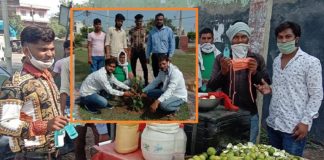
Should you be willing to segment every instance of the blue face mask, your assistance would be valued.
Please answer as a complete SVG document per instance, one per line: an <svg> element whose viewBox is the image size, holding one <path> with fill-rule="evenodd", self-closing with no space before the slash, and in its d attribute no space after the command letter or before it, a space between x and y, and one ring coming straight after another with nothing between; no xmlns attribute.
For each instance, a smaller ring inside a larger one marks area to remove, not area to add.
<svg viewBox="0 0 324 160"><path fill-rule="evenodd" d="M282 54L290 54L292 53L297 49L296 44L296 40L292 40L292 41L281 43L278 42L277 45L279 49Z"/></svg>

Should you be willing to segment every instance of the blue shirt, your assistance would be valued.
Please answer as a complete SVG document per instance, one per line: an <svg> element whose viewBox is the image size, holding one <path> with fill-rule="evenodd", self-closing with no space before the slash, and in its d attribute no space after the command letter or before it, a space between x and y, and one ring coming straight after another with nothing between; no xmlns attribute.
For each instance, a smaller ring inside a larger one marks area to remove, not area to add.
<svg viewBox="0 0 324 160"><path fill-rule="evenodd" d="M164 26L160 29L160 30L155 27L150 31L148 38L146 54L146 58L148 59L150 57L151 53L167 53L171 57L174 52L175 48L175 41L172 29L170 27Z"/></svg>

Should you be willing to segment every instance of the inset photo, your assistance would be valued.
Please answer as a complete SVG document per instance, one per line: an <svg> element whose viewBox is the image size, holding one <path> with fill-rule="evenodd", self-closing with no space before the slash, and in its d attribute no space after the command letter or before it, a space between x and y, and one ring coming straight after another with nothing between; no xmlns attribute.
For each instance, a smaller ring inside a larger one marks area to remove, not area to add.
<svg viewBox="0 0 324 160"><path fill-rule="evenodd" d="M71 37L75 44L73 51L75 57L74 66L74 86L75 90L73 98L76 102L73 106L73 119L80 121L170 121L195 122L197 118L195 95L196 91L196 57L198 9L194 8L174 8L170 9L156 8L144 8L140 9L128 8L113 10L102 8L72 8L71 31Z"/></svg>

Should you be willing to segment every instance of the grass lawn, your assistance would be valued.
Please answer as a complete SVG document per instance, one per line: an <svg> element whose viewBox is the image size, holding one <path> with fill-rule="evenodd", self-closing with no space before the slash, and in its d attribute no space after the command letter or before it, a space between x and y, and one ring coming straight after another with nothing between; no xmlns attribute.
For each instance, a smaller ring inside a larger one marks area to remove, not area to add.
<svg viewBox="0 0 324 160"><path fill-rule="evenodd" d="M96 119L111 120L187 120L193 115L189 115L194 112L191 108L192 108L194 102L190 102L182 105L180 110L175 117L170 118L160 114L155 113L153 114L145 111L141 111L137 112L130 110L127 105L121 106L115 102L109 101L115 108L111 110L107 109L101 109L102 114L98 115L94 115L86 111L87 110L80 109L80 115L83 120L90 120L94 118ZM188 53L176 53L172 58L172 63L176 65L183 73L187 84L194 82L195 78L195 54L189 51ZM90 66L87 62L87 48L75 48L75 86L80 87L81 83L87 76L90 72ZM150 69L149 72L153 72Z"/></svg>
<svg viewBox="0 0 324 160"><path fill-rule="evenodd" d="M85 110L81 108L80 109L80 115L83 121L84 120L188 120L190 117L190 110L188 104L185 104L181 105L180 109L174 117L168 117L162 114L156 113L151 113L145 109L145 111L138 111L138 112L130 110L126 105L113 105L117 102L111 101L108 102L114 106L114 108L112 109L99 109L102 113L98 115L96 115L92 114Z"/></svg>

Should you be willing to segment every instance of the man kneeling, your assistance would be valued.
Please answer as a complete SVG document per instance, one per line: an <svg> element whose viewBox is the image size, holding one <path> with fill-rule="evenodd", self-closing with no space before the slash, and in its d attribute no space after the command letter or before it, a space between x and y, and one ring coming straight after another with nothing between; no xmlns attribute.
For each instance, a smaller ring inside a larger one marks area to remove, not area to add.
<svg viewBox="0 0 324 160"><path fill-rule="evenodd" d="M160 56L158 61L160 70L157 77L147 86L143 90L142 97L147 97L155 99L154 103L150 106L151 112L155 112L158 108L162 111L169 113L172 113L179 110L181 104L187 102L187 92L182 72L174 65L170 63L168 57L163 55L164 56ZM157 88L161 82L163 85L161 89Z"/></svg>
<svg viewBox="0 0 324 160"><path fill-rule="evenodd" d="M101 112L95 108L107 108L111 109L112 107L108 102L106 98L99 94L99 92L104 91L111 95L122 96L124 96L129 97L134 95L129 91L124 92L119 90L114 89L112 86L113 84L122 89L129 90L131 89L126 85L116 79L112 73L113 73L116 67L116 60L114 59L107 59L105 62L105 67L103 67L97 71L94 72L87 76L87 78L83 81L80 89L81 99L81 106L83 107L90 112L94 114L100 114Z"/></svg>

